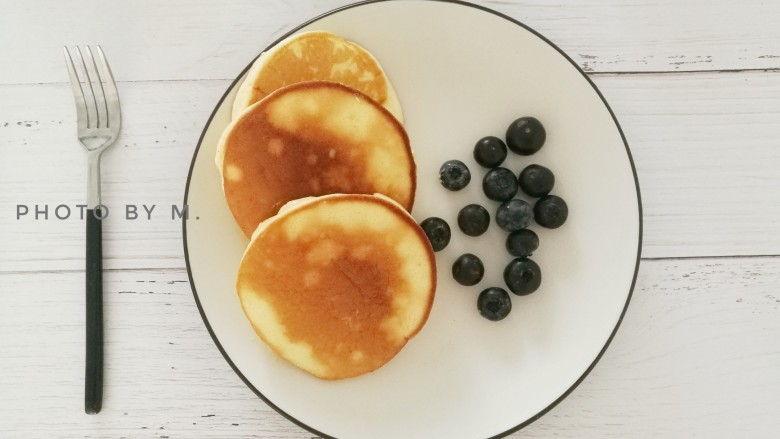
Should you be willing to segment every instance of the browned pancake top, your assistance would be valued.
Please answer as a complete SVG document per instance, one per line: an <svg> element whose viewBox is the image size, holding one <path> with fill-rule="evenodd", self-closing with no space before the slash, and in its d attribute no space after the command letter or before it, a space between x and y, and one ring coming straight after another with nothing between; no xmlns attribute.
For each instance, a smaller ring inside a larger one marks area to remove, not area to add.
<svg viewBox="0 0 780 439"><path fill-rule="evenodd" d="M234 124L224 139L223 183L226 199L237 222L247 236L251 235L258 223L276 213L285 202L304 197L336 193L385 194L409 210L413 204L415 185L415 167L406 131L389 112L366 96L343 85L320 81L295 84L279 90L246 111Z"/></svg>
<svg viewBox="0 0 780 439"><path fill-rule="evenodd" d="M312 355L327 371L317 374L325 378L335 379L358 375L376 369L390 360L423 324L430 308L435 287L435 264L424 234L410 217L386 200L369 200L390 207L395 218L390 220L385 216L375 216L375 221L384 223L381 234L374 230L364 230L330 220L294 223L307 212L298 212L291 218L284 217L274 221L256 237L244 256L239 273L240 294L257 294L275 311L277 323L284 328L286 338L293 343L300 343L312 347ZM361 199L377 197L352 195L303 207L302 210L321 208L323 203L359 202L349 208L357 215L365 213L373 216L373 211L361 209ZM398 314L406 312L400 304L425 307L412 313L421 317L411 328L400 329ZM410 268L407 264L427 268L418 272L426 275L409 279ZM253 322L264 339L273 338L262 330L265 322Z"/></svg>
<svg viewBox="0 0 780 439"><path fill-rule="evenodd" d="M278 50L269 53L265 68L261 70L253 82L253 96L251 102L259 101L273 91L290 84L314 80L326 80L345 84L364 93L382 105L387 98L387 84L383 72L372 56L354 44L327 32L310 32L299 36Z"/></svg>

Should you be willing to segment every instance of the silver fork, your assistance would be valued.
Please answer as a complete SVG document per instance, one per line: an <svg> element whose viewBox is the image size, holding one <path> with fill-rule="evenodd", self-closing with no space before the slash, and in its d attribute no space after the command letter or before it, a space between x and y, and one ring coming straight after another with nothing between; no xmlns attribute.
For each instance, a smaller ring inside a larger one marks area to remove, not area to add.
<svg viewBox="0 0 780 439"><path fill-rule="evenodd" d="M86 351L85 374L85 412L89 414L99 413L102 405L103 371L103 321L102 288L102 220L109 212L101 203L100 176L100 159L102 154L116 139L120 131L121 115L117 88L107 61L101 47L97 46L98 61L96 61L89 46L84 46L84 54L77 45L75 52L76 63L67 47L63 48L76 106L78 139L88 154L87 216L86 221Z"/></svg>

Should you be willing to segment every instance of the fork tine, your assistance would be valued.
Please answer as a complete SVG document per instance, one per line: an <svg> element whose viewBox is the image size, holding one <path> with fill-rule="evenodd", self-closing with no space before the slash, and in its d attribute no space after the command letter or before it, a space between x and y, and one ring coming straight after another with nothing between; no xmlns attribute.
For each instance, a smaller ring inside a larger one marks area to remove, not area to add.
<svg viewBox="0 0 780 439"><path fill-rule="evenodd" d="M69 51L66 46L63 46L65 60L70 78L71 86L74 97L77 115L77 125L79 129L85 128L88 126L89 118L82 86L77 74L72 58Z"/></svg>
<svg viewBox="0 0 780 439"><path fill-rule="evenodd" d="M91 108L95 116L95 123L91 125L88 122L88 127L92 126L93 128L97 128L99 125L98 107L94 89L92 85L92 81L86 64L82 55L81 50L78 45L76 48L76 52L78 56L80 63L81 67L85 73L86 79L85 81L89 86L90 93L92 98L90 103L89 99L84 100L87 107L88 113ZM89 106L94 103L94 108Z"/></svg>
<svg viewBox="0 0 780 439"><path fill-rule="evenodd" d="M121 120L121 115L119 99L115 81L112 74L111 69L100 45L97 45L97 49L98 57L104 73L103 77L105 82L104 93L105 91L106 104L108 115L108 127L117 130L120 128Z"/></svg>
<svg viewBox="0 0 780 439"><path fill-rule="evenodd" d="M96 105L97 122L96 127L100 129L102 123L103 127L108 127L108 116L107 118L108 110L102 80L98 69L90 46L85 46L86 67L88 72L91 72L90 77L92 79L91 83L96 83L97 87L93 84L90 85L93 87L93 95Z"/></svg>

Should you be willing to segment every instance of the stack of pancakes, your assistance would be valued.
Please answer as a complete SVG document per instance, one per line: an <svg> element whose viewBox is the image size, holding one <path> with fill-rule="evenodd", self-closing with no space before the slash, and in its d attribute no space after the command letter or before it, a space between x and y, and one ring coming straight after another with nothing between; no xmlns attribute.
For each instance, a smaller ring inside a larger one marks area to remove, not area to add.
<svg viewBox="0 0 780 439"><path fill-rule="evenodd" d="M258 335L279 355L305 371L324 379L339 379L365 374L387 363L426 322L436 286L435 263L429 242L410 214L416 189L416 169L407 134L402 125L402 110L392 86L377 60L363 48L331 33L317 31L293 35L258 57L238 91L233 107L233 119L220 138L216 158L227 203L238 226L250 240L238 271L237 288L243 309Z"/></svg>

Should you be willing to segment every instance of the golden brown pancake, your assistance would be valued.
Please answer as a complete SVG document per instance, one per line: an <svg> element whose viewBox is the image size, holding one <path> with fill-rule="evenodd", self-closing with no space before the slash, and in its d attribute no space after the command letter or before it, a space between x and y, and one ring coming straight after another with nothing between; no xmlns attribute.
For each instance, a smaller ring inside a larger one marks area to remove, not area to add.
<svg viewBox="0 0 780 439"><path fill-rule="evenodd" d="M317 81L294 84L278 90L252 106L226 128L218 145L217 162L223 177L223 188L228 205L236 221L246 236L250 236L260 222L276 214L279 208L289 201L304 197L338 193L372 194L381 193L393 199L410 211L413 204L416 181L416 170L407 135L403 127L388 111L360 92L336 83Z"/></svg>
<svg viewBox="0 0 780 439"><path fill-rule="evenodd" d="M290 36L259 56L248 73L241 85L234 101L232 117L236 118L248 107L279 88L295 83L316 80L324 80L340 83L360 91L388 109L400 121L404 121L400 103L386 75L378 62L370 53L360 46L331 33L322 31L310 31Z"/></svg>
<svg viewBox="0 0 780 439"><path fill-rule="evenodd" d="M258 227L242 259L237 275L237 289L242 307L257 334L278 354L296 366L320 378L332 380L357 376L377 369L393 358L413 335L418 333L428 318L436 286L436 267L433 253L426 236L411 216L393 201L381 196L337 194L294 201Z"/></svg>

